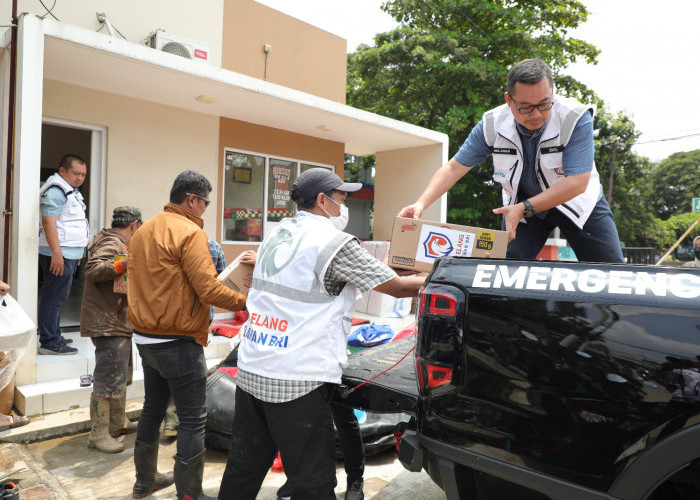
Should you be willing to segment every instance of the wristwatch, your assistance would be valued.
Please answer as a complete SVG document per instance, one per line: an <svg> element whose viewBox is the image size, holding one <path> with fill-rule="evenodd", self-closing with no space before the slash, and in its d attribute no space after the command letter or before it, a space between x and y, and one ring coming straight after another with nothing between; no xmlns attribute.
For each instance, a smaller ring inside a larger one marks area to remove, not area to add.
<svg viewBox="0 0 700 500"><path fill-rule="evenodd" d="M526 219L531 217L535 215L535 209L532 204L527 199L522 202L524 206L524 213L523 215Z"/></svg>

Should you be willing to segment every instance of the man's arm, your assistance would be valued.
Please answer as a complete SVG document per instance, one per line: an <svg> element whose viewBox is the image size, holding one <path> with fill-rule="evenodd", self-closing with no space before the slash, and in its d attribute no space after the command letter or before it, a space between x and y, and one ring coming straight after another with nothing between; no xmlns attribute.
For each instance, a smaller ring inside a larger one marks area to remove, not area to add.
<svg viewBox="0 0 700 500"><path fill-rule="evenodd" d="M58 217L42 216L42 224L47 241L52 253L50 268L51 273L57 276L63 274L64 268L64 260L58 236L56 224Z"/></svg>
<svg viewBox="0 0 700 500"><path fill-rule="evenodd" d="M182 267L196 293L205 304L209 304L232 311L244 310L246 300L245 296L227 287L216 279L217 273L210 253L207 237L203 231L195 231L184 243L182 249Z"/></svg>
<svg viewBox="0 0 700 500"><path fill-rule="evenodd" d="M84 270L86 280L92 282L104 282L113 280L124 273L118 271L117 268L125 272L126 265L123 262L117 267L114 260L115 256L121 254L125 254L126 251L113 241L107 241L103 240L92 248Z"/></svg>
<svg viewBox="0 0 700 500"><path fill-rule="evenodd" d="M411 297L415 297L425 281L425 276L420 277L414 276L410 276L400 277L398 276L373 288L374 291L384 293L398 298Z"/></svg>
<svg viewBox="0 0 700 500"><path fill-rule="evenodd" d="M587 186L590 179L591 173L587 172L569 177L563 179L537 195L529 199L536 212L541 212L558 206L585 192ZM505 219L506 230L509 234L509 242L515 238L516 229L524 213L524 203L518 203L516 204L493 209L493 213L498 214L503 214Z"/></svg>
<svg viewBox="0 0 700 500"><path fill-rule="evenodd" d="M403 208L397 215L401 217L420 218L425 208L429 206L436 200L445 193L462 177L473 167L466 167L458 162L454 157L444 165L438 169L432 177L427 186L416 202L413 204Z"/></svg>

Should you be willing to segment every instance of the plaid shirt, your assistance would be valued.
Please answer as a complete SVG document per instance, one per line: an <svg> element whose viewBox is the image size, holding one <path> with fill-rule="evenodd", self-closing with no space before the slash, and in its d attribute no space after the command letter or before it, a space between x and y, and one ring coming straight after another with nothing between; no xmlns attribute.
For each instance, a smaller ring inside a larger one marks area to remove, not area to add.
<svg viewBox="0 0 700 500"><path fill-rule="evenodd" d="M355 285L358 291L364 292L390 280L397 276L395 272L372 256L361 246L358 240L353 239L341 248L331 262L324 277L324 286L330 295L337 296L341 293L347 283ZM239 370L237 378L237 386L264 402L277 403L288 402L303 396L321 386L323 382L315 381L274 379Z"/></svg>
<svg viewBox="0 0 700 500"><path fill-rule="evenodd" d="M212 239L208 239L210 253L218 275L222 273L226 267L226 262L225 255L221 246L219 243ZM210 308L210 324L213 320L214 314L214 308L213 304Z"/></svg>

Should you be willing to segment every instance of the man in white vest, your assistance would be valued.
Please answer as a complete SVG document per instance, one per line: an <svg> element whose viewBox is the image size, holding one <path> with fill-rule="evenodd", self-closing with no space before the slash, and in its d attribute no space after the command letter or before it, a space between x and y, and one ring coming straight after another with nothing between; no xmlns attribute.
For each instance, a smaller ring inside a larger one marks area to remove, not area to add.
<svg viewBox="0 0 700 500"><path fill-rule="evenodd" d="M419 218L424 209L445 193L466 173L492 155L494 166L493 180L502 185L503 206L492 211L503 215L505 228L509 233L508 259L535 259L554 228L559 227L580 261L603 262L624 262L616 226L608 204L603 196L598 173L594 164L593 123L593 108L554 94L551 68L541 60L529 59L515 64L509 72L505 104L488 112L474 128L456 155L434 174L425 190L414 204L403 208L398 215Z"/></svg>
<svg viewBox="0 0 700 500"><path fill-rule="evenodd" d="M329 169L315 168L303 172L293 184L292 198L300 209L296 217L283 220L261 244L246 305L251 316L241 330L235 411L230 452L218 499L254 500L279 448L294 500L335 499L335 448L332 416L329 404L347 362L346 349L356 294L371 289L397 297L416 296L425 278L412 276L402 277L367 253L356 238L344 232L348 217L344 202L348 195L360 189L361 184L346 183Z"/></svg>
<svg viewBox="0 0 700 500"><path fill-rule="evenodd" d="M71 341L62 337L60 329L60 318L61 310L68 298L76 269L89 241L89 227L85 212L86 206L79 188L84 181L87 171L85 161L78 156L69 154L61 159L58 172L49 177L40 190L40 208L41 216L39 232L39 262L43 278L37 315L39 340L38 354L61 355L75 354L78 350L67 345Z"/></svg>

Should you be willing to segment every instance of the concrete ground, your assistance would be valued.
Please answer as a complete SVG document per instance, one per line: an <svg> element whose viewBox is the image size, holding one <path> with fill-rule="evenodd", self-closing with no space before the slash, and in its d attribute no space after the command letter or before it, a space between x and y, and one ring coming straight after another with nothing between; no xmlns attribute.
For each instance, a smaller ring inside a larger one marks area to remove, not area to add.
<svg viewBox="0 0 700 500"><path fill-rule="evenodd" d="M12 480L19 483L21 500L68 499L76 500L95 499L118 500L131 498L131 491L134 481L133 450L135 434L121 437L126 447L122 453L106 454L87 448L88 432L28 444L16 443L0 443L0 474L24 468L3 481ZM405 470L398 461L395 450L389 450L368 458L365 475L365 499L394 500L410 498L414 500L429 500L445 498L444 493L433 483L425 472L411 473ZM207 450L203 485L205 493L213 496L217 494L226 461L226 454L217 451ZM284 473L269 471L257 499L262 500L276 500L276 490L285 482ZM159 471L171 470L176 449L174 438L162 438L159 454ZM342 460L337 463L337 499L343 499L346 483ZM175 498L175 487L171 486L147 498L162 499Z"/></svg>

